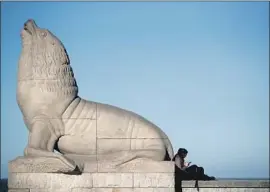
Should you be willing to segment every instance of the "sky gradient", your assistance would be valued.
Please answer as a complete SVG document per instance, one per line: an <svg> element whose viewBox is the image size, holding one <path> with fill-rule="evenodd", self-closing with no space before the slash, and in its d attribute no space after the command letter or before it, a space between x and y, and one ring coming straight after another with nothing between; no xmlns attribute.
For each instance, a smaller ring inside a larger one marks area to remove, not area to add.
<svg viewBox="0 0 270 192"><path fill-rule="evenodd" d="M68 51L79 88L79 95L86 99L115 105L135 112L145 117L163 129L172 141L175 151L180 147L186 147L189 152L188 159L194 163L204 167L207 174L223 178L256 178L269 177L269 29L268 25L269 11L269 2L100 2L2 2L1 13L1 178L7 177L7 162L22 154L27 142L27 131L16 101L16 84L17 66L21 48L20 31L28 18L33 18L40 27L47 28L60 38Z"/></svg>

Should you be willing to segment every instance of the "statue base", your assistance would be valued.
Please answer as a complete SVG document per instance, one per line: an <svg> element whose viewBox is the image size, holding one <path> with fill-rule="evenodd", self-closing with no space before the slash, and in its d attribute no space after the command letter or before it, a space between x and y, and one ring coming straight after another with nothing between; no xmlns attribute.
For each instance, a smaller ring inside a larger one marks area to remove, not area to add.
<svg viewBox="0 0 270 192"><path fill-rule="evenodd" d="M42 169L29 168L29 162L26 167L21 164L21 158L10 162L9 167L8 184L9 192L175 192L174 171L174 162L166 161L160 162L139 160L116 170L111 167L106 166L101 163L94 166L93 164L89 164L84 167L84 173L80 174L76 173L62 174L64 173L56 173L34 172L38 170L42 172ZM36 163L32 164L35 166Z"/></svg>
<svg viewBox="0 0 270 192"><path fill-rule="evenodd" d="M195 181L182 181L180 189L176 184L178 180L174 172L175 167L174 162L167 161L159 162L143 160L141 159L125 166L123 166L117 170L100 162L97 164L87 164L84 168L84 173L80 174L75 172L70 172L69 174L57 173L49 173L41 172L45 170L39 167L42 165L37 166L37 162L42 161L39 158L31 161L26 158L24 161L21 156L13 161L9 162L9 167L8 184L9 192L179 192L198 192L195 186ZM222 191L227 192L269 192L269 180L219 180L215 181L198 181L200 192L218 192ZM51 171L55 171L55 169L51 169Z"/></svg>
<svg viewBox="0 0 270 192"><path fill-rule="evenodd" d="M9 175L8 182L9 192L77 192L140 192L147 191L152 192L156 191L161 192L174 192L174 173L85 173L81 175L72 175L52 173L10 173Z"/></svg>

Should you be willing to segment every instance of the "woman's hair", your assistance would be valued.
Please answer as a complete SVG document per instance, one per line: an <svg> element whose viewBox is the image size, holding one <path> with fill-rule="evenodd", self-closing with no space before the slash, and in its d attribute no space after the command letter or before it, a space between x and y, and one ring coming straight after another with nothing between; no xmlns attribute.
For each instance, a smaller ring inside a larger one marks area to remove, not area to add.
<svg viewBox="0 0 270 192"><path fill-rule="evenodd" d="M172 160L175 161L176 156L182 154L186 154L189 152L184 148L179 148L177 153L173 158Z"/></svg>
<svg viewBox="0 0 270 192"><path fill-rule="evenodd" d="M177 154L187 154L189 152L184 148L179 148Z"/></svg>

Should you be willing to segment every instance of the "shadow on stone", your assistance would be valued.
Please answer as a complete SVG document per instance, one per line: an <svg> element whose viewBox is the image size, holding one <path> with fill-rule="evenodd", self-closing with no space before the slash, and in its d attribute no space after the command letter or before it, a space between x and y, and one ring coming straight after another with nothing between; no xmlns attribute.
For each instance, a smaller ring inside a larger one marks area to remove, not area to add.
<svg viewBox="0 0 270 192"><path fill-rule="evenodd" d="M76 166L76 168L71 172L65 173L63 174L72 175L81 175L82 173L78 166Z"/></svg>

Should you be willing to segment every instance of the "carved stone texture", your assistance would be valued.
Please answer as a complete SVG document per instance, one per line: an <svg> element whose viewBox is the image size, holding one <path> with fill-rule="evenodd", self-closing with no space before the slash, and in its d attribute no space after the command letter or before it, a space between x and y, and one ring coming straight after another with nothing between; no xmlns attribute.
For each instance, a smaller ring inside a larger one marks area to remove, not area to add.
<svg viewBox="0 0 270 192"><path fill-rule="evenodd" d="M8 184L10 189L30 189L30 191L41 192L70 191L74 192L79 191L102 191L107 190L116 192L121 191L134 191L136 188L136 191L145 190L149 188L150 190L159 191L170 192L174 190L174 179L173 181L174 173L108 173L84 173L81 175L73 175L50 173L10 173L9 178L9 182Z"/></svg>
<svg viewBox="0 0 270 192"><path fill-rule="evenodd" d="M11 172L57 172L68 173L77 170L84 172L106 172L106 169L115 172L119 171L138 172L145 169L149 171L158 169L156 162L160 162L166 160L171 160L174 154L171 143L167 136L159 127L136 113L110 105L86 100L78 96L78 88L68 55L64 46L59 39L48 30L39 28L33 20L29 20L25 23L21 32L22 44L22 49L18 69L17 102L23 115L24 121L29 131L29 136L28 143L24 152L26 158L18 158L12 161L10 166ZM161 172L171 172L171 169L166 170L162 168ZM60 153L53 153L55 149Z"/></svg>
<svg viewBox="0 0 270 192"><path fill-rule="evenodd" d="M84 173L81 175L73 175L50 173L10 173L9 176L8 184L10 191L20 191L24 192L28 190L31 192L171 192L175 191L174 186L173 173ZM269 192L269 181L263 180L222 180L220 181L199 181L199 187L200 191L219 192L225 191L232 192ZM182 190L187 191L196 192L198 188L195 188L195 181L182 181Z"/></svg>

